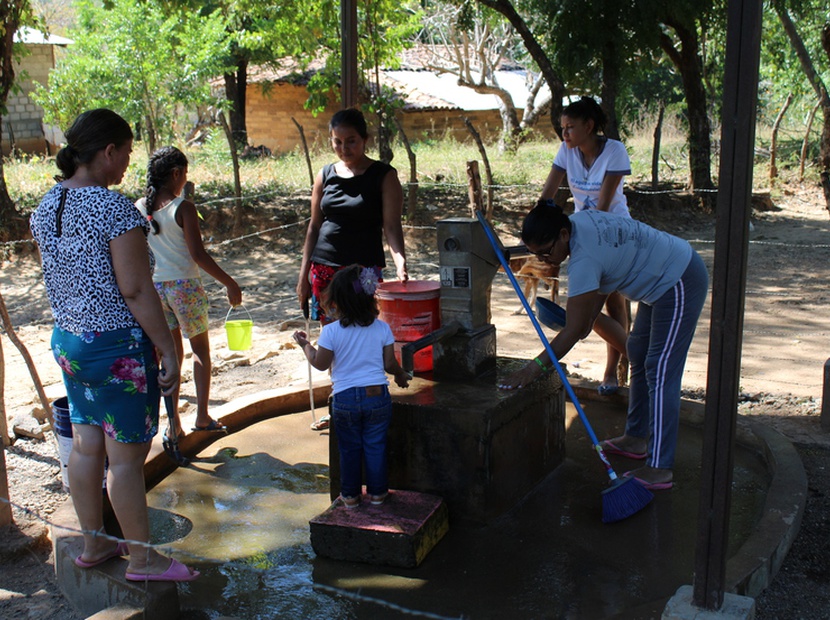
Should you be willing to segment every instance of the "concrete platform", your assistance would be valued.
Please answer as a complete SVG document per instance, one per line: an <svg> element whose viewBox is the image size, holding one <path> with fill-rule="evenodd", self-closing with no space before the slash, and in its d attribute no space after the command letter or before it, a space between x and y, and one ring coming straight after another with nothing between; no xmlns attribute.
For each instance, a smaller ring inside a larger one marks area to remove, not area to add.
<svg viewBox="0 0 830 620"><path fill-rule="evenodd" d="M425 376L417 377L417 389L390 387L393 400L393 414L388 435L389 484L394 488L414 490L442 497L447 504L450 522L466 525L485 524L508 512L539 483L560 466L565 459L565 398L561 382L555 374L543 377L521 390L505 391L497 388L497 371L491 371L474 380L465 382L436 382ZM332 501L339 495L339 452L335 426L330 430L329 455ZM498 360L498 373L507 374L521 364L513 360Z"/></svg>
<svg viewBox="0 0 830 620"><path fill-rule="evenodd" d="M338 500L324 512L310 520L310 538L313 549L318 556L339 560L408 568L417 567L449 530L447 507L440 497L412 491L392 490L382 506L372 506L365 494L359 507L348 508Z"/></svg>
<svg viewBox="0 0 830 620"><path fill-rule="evenodd" d="M391 617L389 605L449 617L489 618L548 617L644 619L660 617L670 598L693 579L701 442L702 405L684 402L674 489L659 493L647 508L618 524L601 524L601 493L609 481L570 406L566 430L567 457L563 465L534 488L515 509L483 527L454 527L416 568L387 567L315 557L309 540L308 521L329 507L328 434L310 432L308 412L274 418L262 402L275 403L271 394L251 397L222 407L222 419L233 432L202 448L192 467L177 470L147 496L154 511L192 523L192 530L175 543L180 557L203 573L198 580L178 587L180 609L209 615L246 617L361 618ZM788 441L770 429L739 418L726 590L755 597L772 580L798 531L806 495L806 478L796 451ZM624 423L626 394L597 399L594 386L574 386L600 439L618 434ZM73 575L70 545L55 545L63 570L59 580L64 593L73 588L100 589L112 608L124 582L119 568L112 579ZM617 472L639 466L639 462L611 457ZM296 406L301 407L308 395L305 387L297 389ZM52 540L75 535L55 528Z"/></svg>
<svg viewBox="0 0 830 620"><path fill-rule="evenodd" d="M80 534L54 529L53 534L53 546L57 582L65 596L76 610L87 617L106 611L103 617L112 620L124 620L135 617L136 610L144 610L144 617L162 620L175 620L181 615L176 584L156 582L146 584L125 581L124 575L128 562L122 558L114 558L95 567L87 569L77 567L73 561L82 552L83 544ZM80 527L70 499L53 514L54 521L74 529Z"/></svg>

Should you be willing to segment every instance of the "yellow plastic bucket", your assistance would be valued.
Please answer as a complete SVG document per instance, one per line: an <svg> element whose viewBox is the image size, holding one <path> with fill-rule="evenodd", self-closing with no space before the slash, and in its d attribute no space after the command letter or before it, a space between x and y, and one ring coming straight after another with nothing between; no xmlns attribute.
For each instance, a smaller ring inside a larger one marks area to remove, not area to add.
<svg viewBox="0 0 830 620"><path fill-rule="evenodd" d="M225 326L229 350L242 351L250 349L252 344L252 335L253 321L248 311L243 306L239 306L247 315L248 319L231 319L230 316L235 308L231 307L226 315Z"/></svg>

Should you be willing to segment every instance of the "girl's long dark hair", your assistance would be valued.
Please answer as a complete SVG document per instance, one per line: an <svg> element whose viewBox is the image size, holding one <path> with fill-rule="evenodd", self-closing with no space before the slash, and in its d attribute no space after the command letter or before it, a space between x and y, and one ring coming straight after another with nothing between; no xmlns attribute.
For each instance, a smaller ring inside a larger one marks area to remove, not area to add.
<svg viewBox="0 0 830 620"><path fill-rule="evenodd" d="M603 133L607 122L606 115L598 103L592 97L584 96L577 101L570 104L562 111L561 115L574 119L579 119L583 121L592 120L594 123L594 133Z"/></svg>
<svg viewBox="0 0 830 620"><path fill-rule="evenodd" d="M61 173L55 177L56 181L62 181L71 178L76 172L79 165L87 164L92 161L97 153L112 144L119 148L133 138L133 133L128 123L119 115L111 110L104 108L99 108L84 112L77 117L65 133L66 145L57 152L56 159L56 164Z"/></svg>
<svg viewBox="0 0 830 620"><path fill-rule="evenodd" d="M377 302L373 294L368 294L363 291L359 279L362 267L356 263L338 271L323 294L323 306L330 312L336 316L344 327L354 324L361 326L367 326L372 324L379 313Z"/></svg>
<svg viewBox="0 0 830 620"><path fill-rule="evenodd" d="M540 200L535 207L528 214L524 220L521 233L521 239L526 244L530 243L536 246L544 246L558 238L562 229L566 229L570 233L572 228L571 221L560 206Z"/></svg>
<svg viewBox="0 0 830 620"><path fill-rule="evenodd" d="M187 157L177 148L170 146L160 148L153 153L148 161L145 194L145 207L148 218L156 235L160 232L160 225L153 219L152 214L155 209L159 190L169 179L173 171L178 168L186 168L188 164Z"/></svg>

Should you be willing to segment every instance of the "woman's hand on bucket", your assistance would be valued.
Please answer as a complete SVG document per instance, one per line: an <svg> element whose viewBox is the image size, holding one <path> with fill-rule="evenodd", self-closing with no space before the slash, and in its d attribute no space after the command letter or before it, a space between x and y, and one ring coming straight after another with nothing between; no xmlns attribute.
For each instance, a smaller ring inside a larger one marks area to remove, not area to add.
<svg viewBox="0 0 830 620"><path fill-rule="evenodd" d="M226 287L228 300L232 307L236 307L242 304L242 292L240 287L235 281L231 280Z"/></svg>
<svg viewBox="0 0 830 620"><path fill-rule="evenodd" d="M403 282L407 282L409 278L408 271L405 261L397 267L396 272L399 281Z"/></svg>

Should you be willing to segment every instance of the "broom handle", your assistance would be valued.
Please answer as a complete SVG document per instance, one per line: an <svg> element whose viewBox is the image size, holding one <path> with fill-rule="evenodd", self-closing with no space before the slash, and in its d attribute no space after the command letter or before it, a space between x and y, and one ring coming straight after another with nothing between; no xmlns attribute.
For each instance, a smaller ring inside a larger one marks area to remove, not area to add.
<svg viewBox="0 0 830 620"><path fill-rule="evenodd" d="M561 380L572 403L576 409L594 447L606 468L608 474L612 481L618 478L607 457L602 449L590 423L548 340L541 327L506 259L495 234L481 212L477 210L476 215L516 293L522 303L554 366Z"/></svg>
<svg viewBox="0 0 830 620"><path fill-rule="evenodd" d="M313 385L312 367L310 360L307 359L309 389L310 410L314 424L317 422L315 407ZM310 336L310 318L308 313L304 308L305 316L305 324L307 337Z"/></svg>

